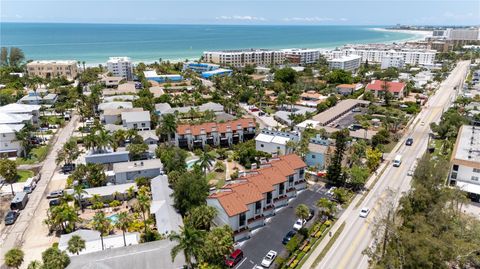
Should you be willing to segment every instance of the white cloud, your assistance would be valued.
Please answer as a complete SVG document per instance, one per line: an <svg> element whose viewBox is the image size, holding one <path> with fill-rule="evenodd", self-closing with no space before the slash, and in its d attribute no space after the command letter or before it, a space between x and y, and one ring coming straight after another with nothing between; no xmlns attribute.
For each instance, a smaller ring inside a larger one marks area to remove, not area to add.
<svg viewBox="0 0 480 269"><path fill-rule="evenodd" d="M340 21L344 22L349 20L346 18L341 18L337 19L326 17L287 17L289 18L284 18L283 21L290 22L327 22Z"/></svg>
<svg viewBox="0 0 480 269"><path fill-rule="evenodd" d="M224 20L243 21L267 21L267 19L263 17L249 16L248 15L244 16L237 15L231 16L224 16L226 15L222 16L216 17L216 20Z"/></svg>

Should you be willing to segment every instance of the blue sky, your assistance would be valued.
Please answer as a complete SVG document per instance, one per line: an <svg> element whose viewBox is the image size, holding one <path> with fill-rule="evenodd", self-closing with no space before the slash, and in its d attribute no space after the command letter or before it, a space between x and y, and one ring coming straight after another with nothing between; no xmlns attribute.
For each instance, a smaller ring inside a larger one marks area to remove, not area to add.
<svg viewBox="0 0 480 269"><path fill-rule="evenodd" d="M70 22L93 23L122 23L217 24L285 24L340 25L390 25L399 23L403 24L462 25L480 25L480 1L462 0L375 0L371 1L319 0L251 0L247 1L237 0L98 0L0 0L0 21L19 22Z"/></svg>

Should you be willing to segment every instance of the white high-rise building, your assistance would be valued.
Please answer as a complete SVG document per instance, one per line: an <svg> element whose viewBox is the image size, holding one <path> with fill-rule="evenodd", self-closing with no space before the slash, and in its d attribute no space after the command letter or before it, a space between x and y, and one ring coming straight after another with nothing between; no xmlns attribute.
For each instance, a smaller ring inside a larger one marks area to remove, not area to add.
<svg viewBox="0 0 480 269"><path fill-rule="evenodd" d="M480 33L479 28L464 28L454 29L448 28L450 29L447 29L445 34L447 38L447 39L451 40L468 41L476 41L480 40Z"/></svg>
<svg viewBox="0 0 480 269"><path fill-rule="evenodd" d="M359 68L361 63L361 57L356 55L348 55L350 56L345 56L338 58L328 60L330 70L331 69L341 69L347 71L353 71Z"/></svg>
<svg viewBox="0 0 480 269"><path fill-rule="evenodd" d="M110 57L108 61L107 62L107 67L108 71L112 73L114 77L122 77L127 79L128 80L133 80L133 66L130 58L128 57Z"/></svg>
<svg viewBox="0 0 480 269"><path fill-rule="evenodd" d="M405 64L404 58L400 55L397 55L393 56L386 56L382 58L381 67L381 69L386 69L391 67L398 68L403 68Z"/></svg>

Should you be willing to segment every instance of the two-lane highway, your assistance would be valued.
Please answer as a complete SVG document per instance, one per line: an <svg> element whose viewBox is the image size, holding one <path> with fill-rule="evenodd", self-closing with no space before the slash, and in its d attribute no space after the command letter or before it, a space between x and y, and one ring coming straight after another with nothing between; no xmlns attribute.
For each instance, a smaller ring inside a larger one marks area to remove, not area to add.
<svg viewBox="0 0 480 269"><path fill-rule="evenodd" d="M398 167L394 167L390 163L366 197L359 207L355 209L356 202L351 204L343 219L346 225L342 233L316 268L340 268L368 268L368 257L361 252L373 243L372 228L375 219L385 217L389 204L396 205L402 194L410 188L411 177L406 174L412 167L417 159L425 152L430 131L429 124L439 120L443 112L451 103L452 98L456 95L455 88L459 88L465 78L469 62L465 61L459 63L446 80L442 83L437 91L430 99L427 105L415 119L408 133L402 139L394 152L389 155L387 159L391 160L398 154L402 155L402 164ZM359 218L359 210L364 207L370 208L371 211L367 218ZM412 137L414 141L412 146L405 146L406 137ZM307 261L304 268L308 268L312 263Z"/></svg>

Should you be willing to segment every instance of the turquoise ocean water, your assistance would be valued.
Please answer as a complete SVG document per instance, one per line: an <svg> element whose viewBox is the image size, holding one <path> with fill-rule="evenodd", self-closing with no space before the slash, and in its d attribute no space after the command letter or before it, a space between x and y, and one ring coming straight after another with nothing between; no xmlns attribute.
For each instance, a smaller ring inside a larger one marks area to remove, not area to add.
<svg viewBox="0 0 480 269"><path fill-rule="evenodd" d="M140 61L151 62L156 61L160 58L177 61L187 59L198 59L205 50L253 48L331 48L349 43L365 43L402 41L415 38L412 34L382 31L376 31L372 27L360 26L274 26L186 25L92 24L21 23L0 23L0 46L15 46L23 49L27 59L58 59L71 59L83 61L90 65L106 62L109 56L130 56L135 63Z"/></svg>

